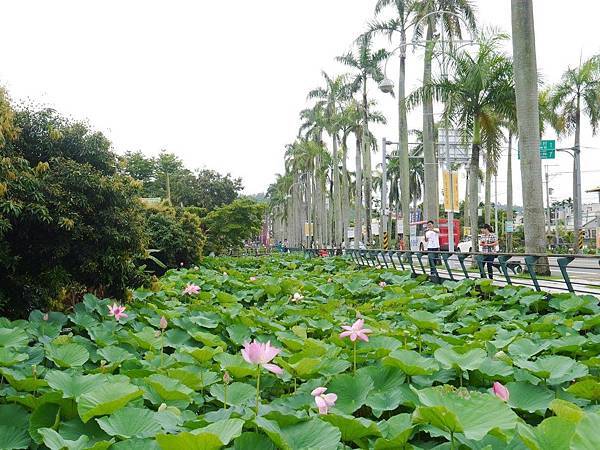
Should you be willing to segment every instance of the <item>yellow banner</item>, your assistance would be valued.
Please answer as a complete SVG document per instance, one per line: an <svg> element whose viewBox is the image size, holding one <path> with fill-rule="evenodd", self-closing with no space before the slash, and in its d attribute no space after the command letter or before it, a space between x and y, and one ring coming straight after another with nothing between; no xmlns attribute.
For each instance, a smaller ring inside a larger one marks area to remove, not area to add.
<svg viewBox="0 0 600 450"><path fill-rule="evenodd" d="M459 202L458 179L458 172L451 172L444 170L443 173L443 180L444 202L444 208L446 212L452 211L458 214L459 210ZM451 187L452 185L452 191L453 197L451 206L450 192L451 194Z"/></svg>

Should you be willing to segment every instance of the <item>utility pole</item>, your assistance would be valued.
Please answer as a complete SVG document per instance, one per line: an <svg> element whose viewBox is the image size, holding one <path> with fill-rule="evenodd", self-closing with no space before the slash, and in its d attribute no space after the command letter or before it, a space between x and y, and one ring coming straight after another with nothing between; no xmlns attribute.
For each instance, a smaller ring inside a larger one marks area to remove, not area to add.
<svg viewBox="0 0 600 450"><path fill-rule="evenodd" d="M494 180L494 191L495 195L494 206L494 217L495 223L494 228L497 235L499 235L498 222L498 193L497 188L498 190L497 179L497 175L496 173Z"/></svg>
<svg viewBox="0 0 600 450"><path fill-rule="evenodd" d="M380 226L379 237L382 249L383 247L383 240L384 232L387 231L387 218L386 214L387 198L387 153L386 149L387 143L387 138L383 137L381 146L382 150L382 174L381 197L381 213Z"/></svg>
<svg viewBox="0 0 600 450"><path fill-rule="evenodd" d="M546 165L545 168L546 193L547 213L547 233L549 234L551 231L551 219L550 210L549 189L549 180L548 165Z"/></svg>

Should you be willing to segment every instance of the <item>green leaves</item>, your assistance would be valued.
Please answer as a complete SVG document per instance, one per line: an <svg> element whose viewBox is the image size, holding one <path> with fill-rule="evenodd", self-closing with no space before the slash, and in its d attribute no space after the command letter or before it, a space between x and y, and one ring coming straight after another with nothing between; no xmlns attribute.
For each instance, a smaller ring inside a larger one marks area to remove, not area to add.
<svg viewBox="0 0 600 450"><path fill-rule="evenodd" d="M90 420L92 417L110 414L126 405L130 401L142 395L142 390L132 384L121 382L116 382L112 383L106 383L102 384L95 389L82 395L79 399L77 406L78 413L84 423Z"/></svg>
<svg viewBox="0 0 600 450"><path fill-rule="evenodd" d="M419 353L409 350L395 350L387 357L383 359L383 364L397 367L403 371L407 376L425 375L429 375L439 370L439 365L434 359L421 356Z"/></svg>
<svg viewBox="0 0 600 450"><path fill-rule="evenodd" d="M81 345L74 343L68 343L61 345L49 344L46 348L46 357L52 361L58 366L63 368L76 367L82 366L86 362L88 361L90 355L86 348Z"/></svg>
<svg viewBox="0 0 600 450"><path fill-rule="evenodd" d="M117 436L124 439L133 438L142 438L153 437L162 429L160 424L156 418L155 413L149 410L140 408L125 407L118 410L109 416L96 419L97 422L104 431L111 436Z"/></svg>
<svg viewBox="0 0 600 450"><path fill-rule="evenodd" d="M449 443L482 450L508 448L551 449L600 448L597 437L589 433L598 427L595 403L600 400L597 350L600 343L594 307L589 301L558 305L551 315L541 316L533 310L547 308L546 299L517 288L491 289L481 298L471 281L434 286L380 269L376 273L348 271L341 260L301 259L290 257L257 259L205 259L203 268L172 270L126 305L130 318L120 323L106 319L106 301L87 295L70 316L32 313L29 322L0 319L0 374L5 382L0 387L0 448L121 449L130 450L231 448L241 450L374 448L383 449L450 447ZM286 370L278 377L261 369L259 417L255 418L256 366L245 362L240 353L242 344L255 338L281 349L274 362ZM352 356L347 342L339 339L340 326L362 316L378 330L375 337L358 345L356 374L352 374ZM321 385L338 398L326 416L318 414L311 391ZM494 380L503 383L511 395L506 403L490 393ZM203 287L200 295L188 296L180 294L189 282ZM289 300L296 291L306 296L299 304ZM168 328L161 331L159 326L161 316L168 317ZM383 279L391 283L383 290L376 284Z"/></svg>
<svg viewBox="0 0 600 450"><path fill-rule="evenodd" d="M360 372L353 376L346 374L338 375L333 378L328 387L328 392L336 393L338 397L335 408L346 414L351 414L365 404L367 397L374 386L373 381L369 375Z"/></svg>

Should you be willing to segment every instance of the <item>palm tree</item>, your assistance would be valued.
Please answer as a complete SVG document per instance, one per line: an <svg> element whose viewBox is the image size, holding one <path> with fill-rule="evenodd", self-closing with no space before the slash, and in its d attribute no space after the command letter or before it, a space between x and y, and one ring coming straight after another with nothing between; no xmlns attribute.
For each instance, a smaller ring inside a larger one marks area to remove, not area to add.
<svg viewBox="0 0 600 450"><path fill-rule="evenodd" d="M325 117L325 128L332 139L332 203L334 227L333 242L340 244L343 234L342 213L342 204L340 188L340 178L338 164L340 158L338 154L339 134L342 125L341 112L344 105L351 95L351 90L347 82L347 75L342 75L332 78L324 70L322 74L326 84L309 92L309 98L314 99L318 99L317 105L323 109Z"/></svg>
<svg viewBox="0 0 600 450"><path fill-rule="evenodd" d="M367 84L369 77L377 82L384 78L381 69L381 64L388 56L386 49L372 50L372 39L370 34L366 33L357 38L357 54L350 52L337 58L338 61L354 69L355 75L351 83L355 90L362 89L362 116L363 122L361 142L361 147L356 149L358 154L362 152L367 167L371 168L370 155L370 146L368 142L368 107ZM355 224L355 246L357 249L362 227L361 213L362 197L362 181L361 156L357 154L356 159L356 201ZM365 175L365 195L367 240L371 240L371 174L369 169Z"/></svg>
<svg viewBox="0 0 600 450"><path fill-rule="evenodd" d="M528 195L523 195L524 217L525 251L533 253L546 253L545 226L545 217L543 203L541 161L539 151L539 115L538 80L535 45L535 36L533 16L533 6L531 0L511 0L512 34L517 114L519 135L519 149L521 156L521 167L522 189Z"/></svg>
<svg viewBox="0 0 600 450"><path fill-rule="evenodd" d="M437 101L444 101L445 111L450 120L469 133L472 141L469 171L469 215L472 225L472 248L478 248L476 227L477 221L480 149L482 144L482 138L485 133L491 133L497 125L497 117L507 117L510 113L511 98L514 96L514 92L511 61L497 49L504 36L499 34L490 36L483 34L478 38L478 48L474 56L464 50L452 53L451 58L454 74L449 78L440 77L411 94L410 103L413 104L430 95Z"/></svg>
<svg viewBox="0 0 600 450"><path fill-rule="evenodd" d="M383 32L391 41L394 34L399 34L399 68L398 91L398 114L399 150L401 177L401 200L403 208L403 227L408 230L409 222L408 210L410 201L410 190L408 144L408 133L406 99L405 91L406 83L406 57L407 35L411 13L412 0L378 0L375 7L376 16L391 5L394 10L394 17L388 21L371 23L370 32ZM408 233L404 232L405 244L408 245Z"/></svg>
<svg viewBox="0 0 600 450"><path fill-rule="evenodd" d="M564 121L564 133L569 134L574 133L574 158L573 181L574 215L574 224L576 236L581 232L582 222L581 203L582 199L581 184L580 152L581 148L580 138L581 120L582 112L587 115L594 135L596 134L600 120L600 55L595 55L582 63L576 68L569 68L563 75L560 82L552 89L551 104L558 112Z"/></svg>
<svg viewBox="0 0 600 450"><path fill-rule="evenodd" d="M432 63L435 45L438 39L435 34L442 34L449 42L454 38L462 39L463 27L464 22L473 34L476 29L476 21L473 3L469 0L418 0L414 2L415 28L414 33L415 39L421 39L424 33L426 41L426 47L423 65L423 85L430 84L432 77ZM438 176L434 136L433 99L429 96L424 96L422 105L423 113L423 136L425 172L424 179L424 209L425 217L433 219L438 217L439 199Z"/></svg>

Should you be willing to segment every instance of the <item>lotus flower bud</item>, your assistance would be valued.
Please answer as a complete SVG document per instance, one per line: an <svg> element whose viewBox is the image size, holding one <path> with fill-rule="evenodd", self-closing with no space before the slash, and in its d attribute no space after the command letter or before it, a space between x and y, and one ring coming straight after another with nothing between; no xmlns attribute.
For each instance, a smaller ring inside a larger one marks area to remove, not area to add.
<svg viewBox="0 0 600 450"><path fill-rule="evenodd" d="M167 328L168 324L168 323L167 319L163 316L161 316L159 323L159 328L160 326L161 330L165 330Z"/></svg>
<svg viewBox="0 0 600 450"><path fill-rule="evenodd" d="M223 377L223 381L225 384L229 384L232 380L232 379L228 371L225 371Z"/></svg>

